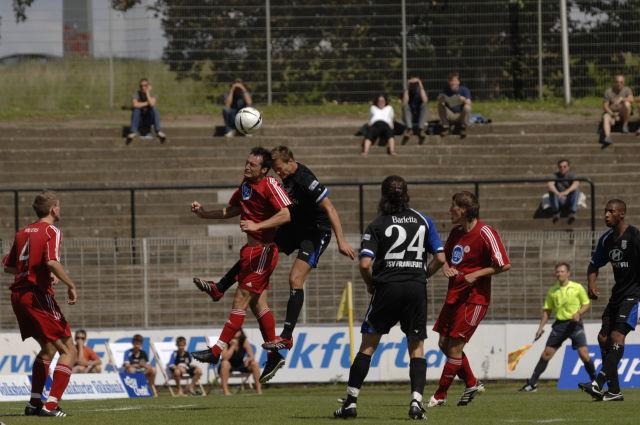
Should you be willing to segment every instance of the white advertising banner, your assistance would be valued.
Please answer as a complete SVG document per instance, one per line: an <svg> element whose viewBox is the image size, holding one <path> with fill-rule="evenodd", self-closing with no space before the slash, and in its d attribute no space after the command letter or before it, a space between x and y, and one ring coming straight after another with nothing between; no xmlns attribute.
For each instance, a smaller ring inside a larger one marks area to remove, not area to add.
<svg viewBox="0 0 640 425"><path fill-rule="evenodd" d="M319 326L315 327L299 327L294 334L294 348L288 353L286 365L276 376L272 382L319 382L346 381L350 368L348 332L346 326ZM522 358L515 371L507 372L507 353L532 342L538 324L496 324L486 323L480 325L465 351L477 376L482 379L524 379L530 376L544 347L550 331L550 324L546 328L546 332ZM130 343L133 333L141 333L145 339L143 349L151 356L149 341L172 342L179 336L187 337L187 350L192 351L203 349L207 346L206 337L219 334L220 329L166 329L142 331L89 331L87 342L103 360L104 364L108 363L106 343ZM367 381L407 381L409 361L406 339L398 327L394 327L389 335L384 336L372 360ZM16 334L0 334L0 375L15 374L29 374L38 347L34 340L21 341L20 336ZM438 334L429 330L429 337L426 341L425 352L428 380L438 379L446 358L437 346ZM542 378L560 378L566 342L549 364ZM245 331L251 344L255 347L256 357L262 365L266 359L266 352L260 347L261 339L259 329L246 329ZM588 344L596 344L599 324L585 324ZM627 336L627 344L640 344L640 335L634 332ZM356 346L360 344L360 334L356 332ZM599 359L598 350L592 349L594 355ZM159 372L157 383L163 382Z"/></svg>
<svg viewBox="0 0 640 425"><path fill-rule="evenodd" d="M119 374L113 373L105 373L101 374L96 374L72 375L64 394L64 400L110 399L119 398L128 398L129 396L120 378ZM0 401L24 401L29 399L31 392L31 380L29 375L19 374L12 375L0 375ZM52 381L48 379L43 395L46 399Z"/></svg>

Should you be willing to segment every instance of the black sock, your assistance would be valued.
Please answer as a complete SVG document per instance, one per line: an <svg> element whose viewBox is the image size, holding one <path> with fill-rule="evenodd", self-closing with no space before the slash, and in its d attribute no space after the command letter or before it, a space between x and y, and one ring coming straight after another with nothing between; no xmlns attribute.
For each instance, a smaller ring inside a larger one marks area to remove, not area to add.
<svg viewBox="0 0 640 425"><path fill-rule="evenodd" d="M293 331L295 327L304 302L304 289L290 289L290 296L287 305L285 320L281 337L287 339L291 339Z"/></svg>
<svg viewBox="0 0 640 425"><path fill-rule="evenodd" d="M624 352L624 345L613 344L605 361L603 365L603 370L605 371L606 377L608 381L608 391L612 393L619 393L620 391L618 375L618 370L617 370L619 362L623 356Z"/></svg>
<svg viewBox="0 0 640 425"><path fill-rule="evenodd" d="M410 358L410 370L409 370L411 385L411 391L412 393L416 392L422 395L424 391L424 389L426 382L426 359L423 357L416 358Z"/></svg>
<svg viewBox="0 0 640 425"><path fill-rule="evenodd" d="M548 363L548 361L541 358L540 358L537 364L531 377L528 382L531 385L535 385L537 382L541 374L546 370Z"/></svg>
<svg viewBox="0 0 640 425"><path fill-rule="evenodd" d="M221 278L219 282L216 283L216 286L220 292L225 292L232 286L236 283L236 278L240 270L240 261L237 261L227 273Z"/></svg>
<svg viewBox="0 0 640 425"><path fill-rule="evenodd" d="M606 342L602 343L599 337L599 345L601 353L602 366L600 372L596 376L595 380L598 386L601 390L605 384L607 380L606 373L604 365L606 364L606 360L609 354L611 348L609 342L608 337Z"/></svg>
<svg viewBox="0 0 640 425"><path fill-rule="evenodd" d="M346 405L357 402L359 391L368 373L371 360L371 356L358 352L350 369L347 392L347 397L344 404Z"/></svg>
<svg viewBox="0 0 640 425"><path fill-rule="evenodd" d="M595 367L593 362L594 361L590 359L589 361L584 363L585 369L587 373L588 373L591 380L592 381L596 379Z"/></svg>

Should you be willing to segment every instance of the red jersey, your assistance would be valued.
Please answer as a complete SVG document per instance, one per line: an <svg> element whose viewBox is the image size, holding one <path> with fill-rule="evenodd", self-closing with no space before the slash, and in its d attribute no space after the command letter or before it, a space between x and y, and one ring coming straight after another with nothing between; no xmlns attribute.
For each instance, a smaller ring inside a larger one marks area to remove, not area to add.
<svg viewBox="0 0 640 425"><path fill-rule="evenodd" d="M248 220L258 223L262 222L270 218L281 209L293 204L285 191L277 180L272 177L266 177L256 183L251 183L244 181L241 185L234 193L229 202L229 206L236 206L241 208L241 220ZM263 243L270 243L274 241L276 228L253 232L247 232L247 234L256 240Z"/></svg>
<svg viewBox="0 0 640 425"><path fill-rule="evenodd" d="M10 253L4 258L3 262L6 267L12 267L17 269L14 282L11 286L11 289L36 286L45 293L53 294L51 274L46 263L51 260L60 261L60 249L62 238L62 232L51 224L39 221L28 225L17 232Z"/></svg>
<svg viewBox="0 0 640 425"><path fill-rule="evenodd" d="M510 263L509 259L500 237L496 230L478 220L474 228L467 233L462 225L452 229L450 233L444 249L448 264L458 270L461 274L449 279L448 290L445 304L452 304L458 302L464 302L483 305L489 305L491 290L491 276L480 277L471 287L464 282L464 275L491 266L501 267Z"/></svg>

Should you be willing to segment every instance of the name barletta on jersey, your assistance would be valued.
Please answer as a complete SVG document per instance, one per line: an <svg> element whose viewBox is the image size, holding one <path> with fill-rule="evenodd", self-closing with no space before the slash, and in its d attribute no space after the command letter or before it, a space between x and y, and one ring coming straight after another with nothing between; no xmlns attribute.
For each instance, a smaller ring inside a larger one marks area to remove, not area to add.
<svg viewBox="0 0 640 425"><path fill-rule="evenodd" d="M402 216L404 217L391 216L392 220L392 223L397 224L399 224L418 223L418 219L412 216Z"/></svg>

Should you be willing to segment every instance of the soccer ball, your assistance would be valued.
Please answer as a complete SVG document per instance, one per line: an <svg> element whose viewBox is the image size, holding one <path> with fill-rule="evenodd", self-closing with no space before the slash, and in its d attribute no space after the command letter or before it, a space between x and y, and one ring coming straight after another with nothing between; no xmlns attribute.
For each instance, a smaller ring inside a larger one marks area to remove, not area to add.
<svg viewBox="0 0 640 425"><path fill-rule="evenodd" d="M237 130L241 133L246 135L260 128L262 124L262 120L261 113L256 109L252 107L246 107L239 110L235 118L235 125Z"/></svg>

